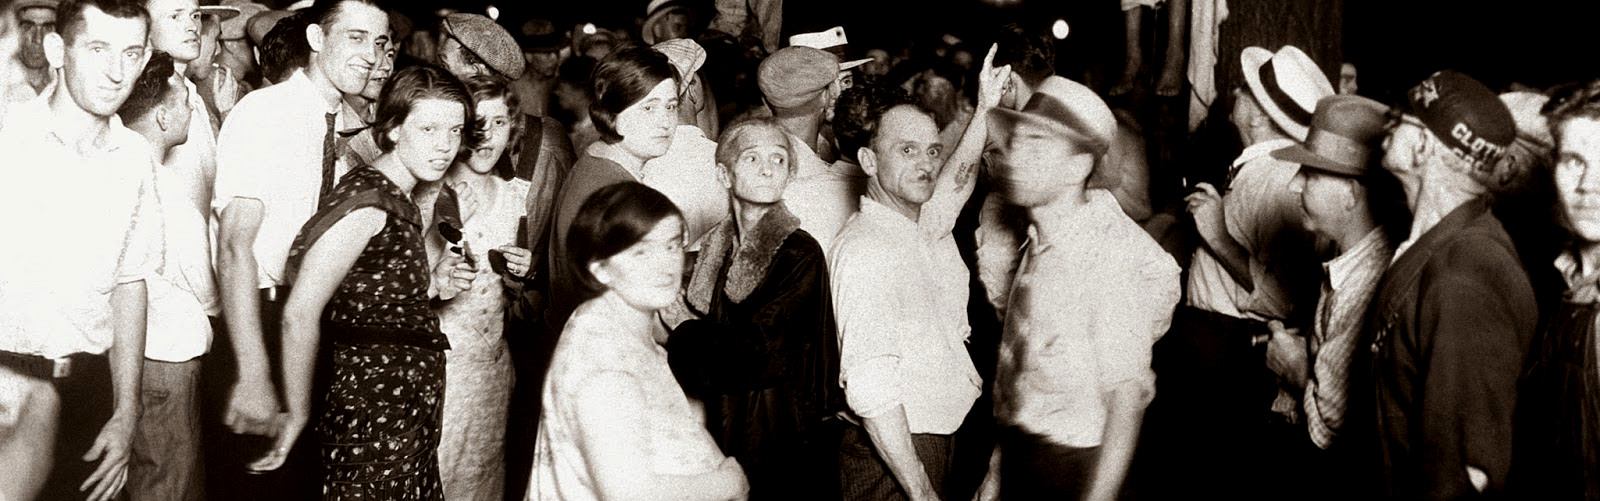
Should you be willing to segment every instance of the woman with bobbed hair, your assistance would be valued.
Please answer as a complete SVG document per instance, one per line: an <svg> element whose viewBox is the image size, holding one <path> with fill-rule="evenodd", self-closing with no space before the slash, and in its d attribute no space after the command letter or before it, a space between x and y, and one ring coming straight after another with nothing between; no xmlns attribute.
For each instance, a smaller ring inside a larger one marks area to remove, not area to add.
<svg viewBox="0 0 1600 501"><path fill-rule="evenodd" d="M593 100L588 111L601 138L586 149L571 169L556 199L549 254L551 304L545 319L551 332L559 332L585 291L584 286L563 264L570 258L565 237L579 206L596 190L613 184L640 180L644 162L667 153L677 121L677 72L665 55L647 47L635 47L615 52L599 63L593 73Z"/></svg>
<svg viewBox="0 0 1600 501"><path fill-rule="evenodd" d="M461 253L470 253L476 265L469 289L435 304L441 327L452 348L446 355L446 384L439 455L441 475L446 498L453 500L503 499L507 420L513 380L513 365L506 337L506 313L513 291L519 291L532 270L532 251L518 241L520 221L530 210L531 181L515 177L510 165L511 147L522 127L515 94L502 76L482 75L467 78L464 84L474 98L477 142L464 146L442 181L419 187L416 199L426 222L439 221L433 210L442 193L451 192L458 202L460 243L447 242L438 231L430 231L426 242L430 262L437 263L457 253L448 249L455 244Z"/></svg>
<svg viewBox="0 0 1600 501"><path fill-rule="evenodd" d="M316 427L321 441L324 499L443 500L436 452L440 435L440 405L444 388L445 351L450 347L428 300L434 288L447 295L468 288L471 275L461 276L460 257L443 261L430 281L422 218L410 195L419 183L438 181L450 166L473 118L472 99L462 84L447 72L432 66L413 66L398 72L382 90L373 131L382 154L371 166L356 165L319 204L318 212L306 223L292 245L288 267L292 288L283 313L283 375L288 414L272 451L250 466L256 471L276 470L312 416L313 378L320 346L327 345L324 376L318 378Z"/></svg>
<svg viewBox="0 0 1600 501"><path fill-rule="evenodd" d="M614 499L743 500L748 489L738 461L721 453L705 428L704 418L673 377L663 345L668 335L657 314L678 300L684 262L684 220L680 212L664 195L636 182L611 184L595 191L575 214L568 239L570 254L564 264L585 287L556 347L545 384L528 499L540 501Z"/></svg>

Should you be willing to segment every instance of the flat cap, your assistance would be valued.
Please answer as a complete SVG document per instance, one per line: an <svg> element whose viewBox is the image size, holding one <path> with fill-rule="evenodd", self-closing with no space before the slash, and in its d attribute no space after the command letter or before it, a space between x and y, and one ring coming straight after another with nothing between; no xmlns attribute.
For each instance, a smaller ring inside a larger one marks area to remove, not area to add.
<svg viewBox="0 0 1600 501"><path fill-rule="evenodd" d="M838 77L839 63L835 55L819 49L801 46L792 46L778 50L762 61L758 69L758 86L770 104L778 108L794 108L816 99Z"/></svg>
<svg viewBox="0 0 1600 501"><path fill-rule="evenodd" d="M502 27L493 20L483 15L460 13L454 13L446 16L443 25L446 32L500 75L510 79L519 78L527 67L521 49L514 38Z"/></svg>

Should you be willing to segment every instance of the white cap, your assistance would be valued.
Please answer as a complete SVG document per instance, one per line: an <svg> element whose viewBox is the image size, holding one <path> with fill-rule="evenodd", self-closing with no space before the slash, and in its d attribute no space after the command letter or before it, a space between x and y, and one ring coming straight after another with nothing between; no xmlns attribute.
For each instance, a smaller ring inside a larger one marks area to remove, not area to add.
<svg viewBox="0 0 1600 501"><path fill-rule="evenodd" d="M790 37L789 42L790 46L802 46L825 50L839 56L842 61L844 57L844 47L849 43L842 26L836 26L828 30L818 32L798 34ZM840 62L840 71L847 71L873 60L872 58L860 59Z"/></svg>

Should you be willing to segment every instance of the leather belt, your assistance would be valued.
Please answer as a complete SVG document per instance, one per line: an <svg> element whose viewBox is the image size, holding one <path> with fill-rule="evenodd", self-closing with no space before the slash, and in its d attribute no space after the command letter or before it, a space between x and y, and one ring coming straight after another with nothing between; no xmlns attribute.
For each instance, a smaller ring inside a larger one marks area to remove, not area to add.
<svg viewBox="0 0 1600 501"><path fill-rule="evenodd" d="M263 302L277 303L281 303L287 300L289 296L290 287L285 285L260 288L260 297Z"/></svg>
<svg viewBox="0 0 1600 501"><path fill-rule="evenodd" d="M49 358L38 355L0 351L0 365L8 368L30 377L47 380L64 379L72 376L73 357Z"/></svg>

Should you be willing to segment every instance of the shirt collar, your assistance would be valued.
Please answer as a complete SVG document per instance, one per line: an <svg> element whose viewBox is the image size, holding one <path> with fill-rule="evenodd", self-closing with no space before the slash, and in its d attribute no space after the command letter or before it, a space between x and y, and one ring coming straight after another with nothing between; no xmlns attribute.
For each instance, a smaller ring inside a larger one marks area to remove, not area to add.
<svg viewBox="0 0 1600 501"><path fill-rule="evenodd" d="M1231 164L1230 171L1235 170L1245 164L1255 160L1269 155L1276 150L1298 144L1293 139L1283 138L1264 141L1257 143L1248 147L1243 150L1238 158Z"/></svg>
<svg viewBox="0 0 1600 501"><path fill-rule="evenodd" d="M344 106L342 98L332 109L328 109L319 91L309 78L304 69L300 69L293 72L290 77L278 85L287 86L292 93L316 103L315 109L321 114L340 113Z"/></svg>
<svg viewBox="0 0 1600 501"><path fill-rule="evenodd" d="M883 204L877 202L866 196L861 196L860 211L861 217L875 225L898 231L908 231L918 233L918 222L913 221Z"/></svg>
<svg viewBox="0 0 1600 501"><path fill-rule="evenodd" d="M792 179L799 179L806 178L823 173L829 169L830 165L822 161L813 150L806 140L786 132L790 140L792 150L794 154L796 163L796 171Z"/></svg>
<svg viewBox="0 0 1600 501"><path fill-rule="evenodd" d="M1337 289L1352 275L1368 267L1378 267L1380 270L1388 266L1388 256L1384 253L1390 248L1387 234L1382 227L1373 229L1352 247L1324 264L1324 268L1332 288Z"/></svg>
<svg viewBox="0 0 1600 501"><path fill-rule="evenodd" d="M56 129L55 115L51 109L50 101L62 87L52 85L43 94L23 103L20 107L12 109L12 113L22 115L14 119L8 118L8 126L24 129L36 127L43 137L56 145L72 150L65 140ZM125 133L137 135L126 128L118 115L109 116L101 147L97 149L98 153L115 153L125 146L120 136Z"/></svg>
<svg viewBox="0 0 1600 501"><path fill-rule="evenodd" d="M1568 250L1559 255L1554 263L1567 285L1567 290L1564 295L1568 301L1577 303L1590 304L1600 302L1600 271L1586 275L1582 275L1582 269L1578 254L1574 251Z"/></svg>

